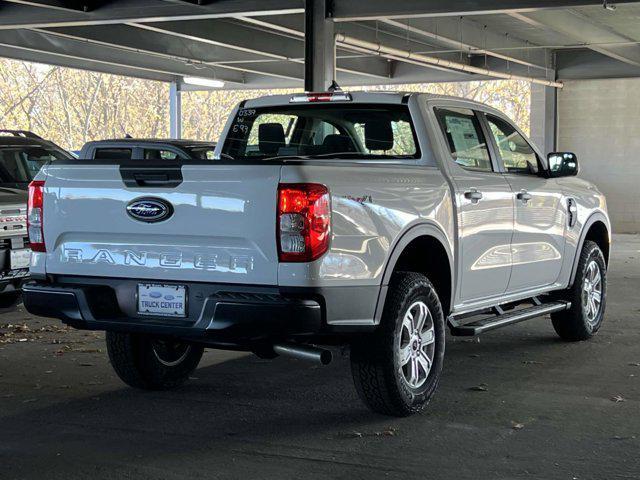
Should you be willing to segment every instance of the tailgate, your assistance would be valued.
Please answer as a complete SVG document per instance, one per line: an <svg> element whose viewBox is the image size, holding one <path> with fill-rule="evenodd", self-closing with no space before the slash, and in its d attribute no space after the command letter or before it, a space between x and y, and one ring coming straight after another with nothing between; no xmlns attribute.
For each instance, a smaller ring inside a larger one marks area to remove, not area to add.
<svg viewBox="0 0 640 480"><path fill-rule="evenodd" d="M48 274L75 275L166 280L276 285L278 265L276 238L276 204L280 165L264 165L186 164L174 166L174 172L182 181L164 173L163 166L152 170L146 162L144 168L87 162L67 162L47 165L43 171L46 176L44 203L44 229L47 248L45 269ZM171 212L165 219L153 222L159 203Z"/></svg>

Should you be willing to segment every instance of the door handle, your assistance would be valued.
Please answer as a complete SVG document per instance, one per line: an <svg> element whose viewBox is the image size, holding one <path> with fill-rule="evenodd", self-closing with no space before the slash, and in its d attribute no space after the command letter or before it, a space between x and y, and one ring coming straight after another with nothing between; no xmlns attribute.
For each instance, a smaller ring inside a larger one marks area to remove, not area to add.
<svg viewBox="0 0 640 480"><path fill-rule="evenodd" d="M473 203L477 203L483 198L483 194L477 190L473 189L474 190L466 191L464 194L465 198L469 200Z"/></svg>
<svg viewBox="0 0 640 480"><path fill-rule="evenodd" d="M523 190L517 194L517 199L522 201L525 203L526 203L532 199L533 197L531 194L526 191Z"/></svg>

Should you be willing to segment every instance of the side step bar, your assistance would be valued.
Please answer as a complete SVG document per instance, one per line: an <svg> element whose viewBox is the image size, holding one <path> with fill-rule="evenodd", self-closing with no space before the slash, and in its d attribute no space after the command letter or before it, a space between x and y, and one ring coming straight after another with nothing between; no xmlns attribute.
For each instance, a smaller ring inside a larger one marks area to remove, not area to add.
<svg viewBox="0 0 640 480"><path fill-rule="evenodd" d="M495 315L470 322L465 324L463 320L458 320L452 315L448 320L450 331L453 336L475 336L485 332L515 324L524 321L556 312L569 309L571 306L571 302L559 301L541 303L537 298L533 298L534 306L522 309L512 311L507 313L499 307L495 307Z"/></svg>

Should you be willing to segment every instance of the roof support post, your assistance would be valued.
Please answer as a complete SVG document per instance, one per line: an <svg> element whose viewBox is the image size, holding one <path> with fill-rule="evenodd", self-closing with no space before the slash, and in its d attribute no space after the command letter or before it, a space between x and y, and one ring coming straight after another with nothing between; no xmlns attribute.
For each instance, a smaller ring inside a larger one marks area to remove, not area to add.
<svg viewBox="0 0 640 480"><path fill-rule="evenodd" d="M326 91L335 78L336 62L336 48L334 30L334 23L332 19L332 0L305 0L305 74L304 83L305 91Z"/></svg>
<svg viewBox="0 0 640 480"><path fill-rule="evenodd" d="M170 83L169 100L170 133L170 138L174 139L178 139L182 138L182 110L181 85L176 81Z"/></svg>
<svg viewBox="0 0 640 480"><path fill-rule="evenodd" d="M530 136L532 141L542 150L545 155L556 150L557 129L557 101L558 89L537 84L531 84Z"/></svg>

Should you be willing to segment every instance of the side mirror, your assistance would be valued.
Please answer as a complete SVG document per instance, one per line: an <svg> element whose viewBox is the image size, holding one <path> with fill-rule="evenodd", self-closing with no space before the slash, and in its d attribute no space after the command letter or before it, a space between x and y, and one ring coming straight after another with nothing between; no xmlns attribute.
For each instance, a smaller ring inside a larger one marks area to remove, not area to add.
<svg viewBox="0 0 640 480"><path fill-rule="evenodd" d="M555 152L548 155L548 169L549 177L553 178L571 176L577 175L579 171L579 167L577 157L574 153L566 152Z"/></svg>

